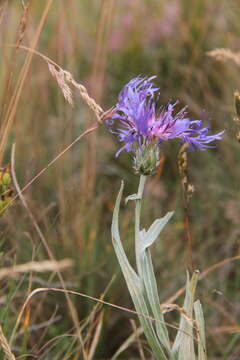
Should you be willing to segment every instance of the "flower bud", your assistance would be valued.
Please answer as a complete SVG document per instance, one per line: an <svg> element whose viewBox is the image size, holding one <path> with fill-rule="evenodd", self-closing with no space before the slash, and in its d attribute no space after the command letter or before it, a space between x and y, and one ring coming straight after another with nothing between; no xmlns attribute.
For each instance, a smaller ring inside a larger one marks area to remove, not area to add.
<svg viewBox="0 0 240 360"><path fill-rule="evenodd" d="M137 149L133 160L134 164L133 166L137 174L144 175L146 176L154 174L159 164L159 146L155 144L150 144L152 145L145 146Z"/></svg>
<svg viewBox="0 0 240 360"><path fill-rule="evenodd" d="M11 178L10 171L5 171L7 172L3 173L2 177L1 181L2 180L3 185L9 185L11 181Z"/></svg>
<svg viewBox="0 0 240 360"><path fill-rule="evenodd" d="M11 179L10 167L0 168L0 216L4 213L8 206L11 202L13 193L13 191L11 187L12 177Z"/></svg>

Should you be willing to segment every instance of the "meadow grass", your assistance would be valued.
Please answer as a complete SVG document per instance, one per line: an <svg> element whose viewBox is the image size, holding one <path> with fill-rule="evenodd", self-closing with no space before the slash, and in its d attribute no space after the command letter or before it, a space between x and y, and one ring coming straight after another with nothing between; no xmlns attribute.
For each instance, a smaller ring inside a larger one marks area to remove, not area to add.
<svg viewBox="0 0 240 360"><path fill-rule="evenodd" d="M192 243L190 254L186 239L185 206L177 161L179 145L165 144L158 172L146 186L147 197L142 211L146 227L154 217L165 214L165 209L176 209L175 215L162 240L154 246L153 255L162 303L182 303L181 292L190 258L194 268L201 271L198 293L204 308L209 359L238 359L240 354L239 337L239 288L240 274L238 270L240 205L239 178L239 144L236 140L237 124L232 120L235 115L233 93L239 86L239 64L234 59L238 58L240 29L238 3L234 0L184 0L162 3L151 0L129 2L124 0L86 1L0 1L0 79L1 123L0 149L1 167L11 162L14 173L15 200L1 218L1 263L0 324L1 358L40 359L151 359L151 354L139 327L136 315L128 311L132 306L113 251L110 236L111 219L120 176L126 181L126 193L134 192L138 180L132 171L127 153L115 158L117 143L101 122L101 115L115 104L118 92L127 81L140 74L149 75L156 74L161 93L160 103L177 99L188 104L191 117L211 119L212 130L226 129L224 139L215 149L195 155L188 152L187 177L195 190L188 204L188 217ZM132 247L131 240L134 229L131 217L132 207L121 208L121 224L126 252ZM22 312L25 301L35 288L54 288L62 291L43 291L33 295ZM172 310L165 318L168 323L175 324L179 314ZM94 297L95 301L71 294L64 289ZM60 263L71 258L71 266L62 269ZM45 269L46 260L60 267ZM216 49L226 49L224 53L208 53ZM88 105L92 98L96 104L95 109ZM73 106L66 101L63 95L73 101ZM125 308L119 309L111 307L109 303ZM14 157L12 144L16 143ZM20 197L18 187L24 190ZM171 329L169 334L175 334L176 330ZM27 266L34 263L39 267Z"/></svg>

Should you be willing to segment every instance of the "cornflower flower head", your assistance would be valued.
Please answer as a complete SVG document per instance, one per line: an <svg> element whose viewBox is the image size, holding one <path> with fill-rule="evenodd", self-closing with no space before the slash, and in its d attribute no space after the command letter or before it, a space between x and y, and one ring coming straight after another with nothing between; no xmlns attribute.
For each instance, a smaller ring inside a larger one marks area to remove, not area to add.
<svg viewBox="0 0 240 360"><path fill-rule="evenodd" d="M210 135L209 132L209 127L203 127L202 120L192 120L187 117L186 107L175 113L175 107L177 102L168 105L157 110L156 105L159 95L159 88L155 87L153 80L155 76L149 78L137 77L129 81L123 88L118 97L118 102L116 105L114 114L108 122L112 132L117 134L119 141L125 144L118 150L116 157L123 151L132 152L134 156L134 167L137 172L144 175L149 175L154 172L158 164L159 158L159 149L161 144L165 141L178 138L184 143L188 143L191 149L203 150L213 147L212 142L216 140L220 140L224 131Z"/></svg>

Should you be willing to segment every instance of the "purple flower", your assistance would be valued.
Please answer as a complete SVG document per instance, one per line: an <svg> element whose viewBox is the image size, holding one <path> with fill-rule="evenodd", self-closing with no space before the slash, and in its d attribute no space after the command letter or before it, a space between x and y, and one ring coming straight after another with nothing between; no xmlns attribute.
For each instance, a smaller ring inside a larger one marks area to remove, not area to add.
<svg viewBox="0 0 240 360"><path fill-rule="evenodd" d="M156 110L156 101L159 95L159 88L155 87L152 81L155 76L149 78L137 77L128 82L121 91L119 95L115 113L112 117L113 121L111 125L113 133L117 134L120 142L124 143L117 153L117 157L121 151L140 151L151 145L159 145L164 141L178 138L184 143L188 143L192 149L204 150L214 146L208 145L216 140L220 140L224 131L210 135L209 132L209 127L203 127L202 120L192 120L187 117L186 107L175 113L175 104L169 104L165 107L161 107L159 111Z"/></svg>

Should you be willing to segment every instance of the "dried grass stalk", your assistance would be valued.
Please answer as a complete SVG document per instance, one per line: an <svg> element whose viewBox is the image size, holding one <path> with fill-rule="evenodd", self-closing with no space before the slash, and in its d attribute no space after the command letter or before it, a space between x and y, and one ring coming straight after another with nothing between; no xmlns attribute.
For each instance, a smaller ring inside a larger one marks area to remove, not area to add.
<svg viewBox="0 0 240 360"><path fill-rule="evenodd" d="M95 113L98 119L100 120L101 114L102 116L104 112L102 108L96 103L94 99L90 97L88 93L86 88L81 84L75 81L70 72L64 71L66 77L66 81L70 83L76 88L78 89L80 94L82 98L87 104L91 110Z"/></svg>
<svg viewBox="0 0 240 360"><path fill-rule="evenodd" d="M167 303L163 303L161 306L161 310L163 314L173 311L177 311L178 312L187 320L190 325L194 327L195 325L195 320L193 318L189 317L186 311L183 307L181 307L176 304Z"/></svg>
<svg viewBox="0 0 240 360"><path fill-rule="evenodd" d="M47 61L49 69L53 77L56 79L59 86L63 94L65 99L73 106L73 99L72 92L68 84L70 84L76 88L79 92L82 99L86 102L89 107L95 114L99 122L101 122L101 117L104 113L103 109L96 103L94 99L90 97L88 93L86 88L81 84L76 81L73 77L70 72L64 70L60 67L53 64Z"/></svg>
<svg viewBox="0 0 240 360"><path fill-rule="evenodd" d="M73 106L73 101L72 92L65 80L65 76L64 72L61 68L59 69L58 69L54 66L52 64L48 63L48 67L50 72L52 75L57 81L58 85L62 92L64 97L68 103L72 106Z"/></svg>
<svg viewBox="0 0 240 360"><path fill-rule="evenodd" d="M213 50L208 52L207 51L207 55L216 59L217 60L221 61L225 61L230 60L234 62L239 66L240 66L240 52L235 53L229 49L221 48L217 48Z"/></svg>
<svg viewBox="0 0 240 360"><path fill-rule="evenodd" d="M12 267L8 267L6 268L0 269L0 280L8 276L13 276L17 274L22 273L33 271L38 272L43 272L61 270L72 266L73 264L72 260L70 259L64 259L60 261L55 261L47 260L39 262L32 261L24 264L16 265Z"/></svg>
<svg viewBox="0 0 240 360"><path fill-rule="evenodd" d="M23 0L22 0L22 4L23 12L20 21L18 32L17 41L16 40L17 47L21 44L24 38L24 37L26 30L28 17L29 13L30 2L29 0L27 4L25 4Z"/></svg>
<svg viewBox="0 0 240 360"><path fill-rule="evenodd" d="M0 326L0 346L2 349L7 359L8 360L16 360L16 359L13 353L12 352L7 340L3 332L1 325Z"/></svg>
<svg viewBox="0 0 240 360"><path fill-rule="evenodd" d="M56 63L48 57L44 55L35 49L20 45L10 44L12 45L5 45L5 47L16 48L23 49L33 54L40 56L47 64L52 75L57 81L59 86L62 91L65 98L72 106L73 102L73 99L71 90L68 83L78 89L79 93L82 98L87 104L89 107L95 114L99 123L101 123L106 117L111 115L115 110L114 108L109 109L105 112L96 102L93 98L89 96L87 89L81 84L76 81L73 77L70 72L64 70Z"/></svg>
<svg viewBox="0 0 240 360"><path fill-rule="evenodd" d="M182 184L182 188L187 202L189 201L193 194L195 190L193 185L189 183L188 178L188 163L187 152L189 145L185 143L181 146L181 147L179 151L177 161L178 159L178 168Z"/></svg>
<svg viewBox="0 0 240 360"><path fill-rule="evenodd" d="M96 325L96 329L94 334L93 337L90 349L88 355L88 360L93 360L94 358L95 353L97 346L99 342L99 340L101 333L103 322L103 312L101 312L99 316L98 321Z"/></svg>

